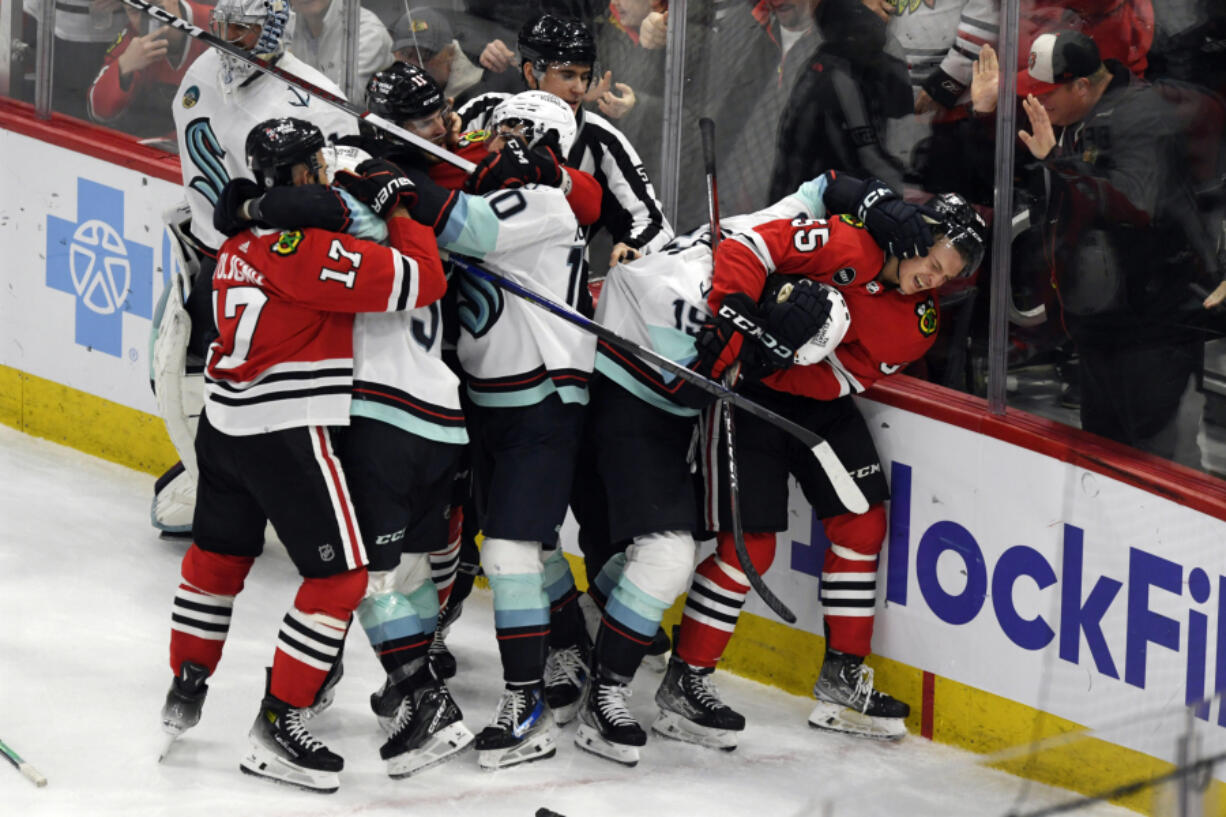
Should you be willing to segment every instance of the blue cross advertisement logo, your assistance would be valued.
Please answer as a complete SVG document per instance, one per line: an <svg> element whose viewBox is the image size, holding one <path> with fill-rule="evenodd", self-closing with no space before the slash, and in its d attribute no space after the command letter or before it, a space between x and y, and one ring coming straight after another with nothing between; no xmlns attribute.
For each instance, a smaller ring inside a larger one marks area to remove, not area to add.
<svg viewBox="0 0 1226 817"><path fill-rule="evenodd" d="M77 221L73 221L49 215L47 219L46 283L48 287L75 296L75 343L117 357L123 354L122 324L124 312L148 319L152 318L153 272L153 248L124 238L124 192L80 177L77 188Z"/></svg>

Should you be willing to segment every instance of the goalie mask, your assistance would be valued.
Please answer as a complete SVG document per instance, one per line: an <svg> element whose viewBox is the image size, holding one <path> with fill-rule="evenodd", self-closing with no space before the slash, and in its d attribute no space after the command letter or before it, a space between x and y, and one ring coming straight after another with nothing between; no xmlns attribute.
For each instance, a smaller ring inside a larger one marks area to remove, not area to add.
<svg viewBox="0 0 1226 817"><path fill-rule="evenodd" d="M564 161L569 154L577 134L577 124L570 107L560 98L545 91L526 91L506 99L495 108L490 120L490 129L496 133L503 124L510 127L524 126L523 137L530 148L539 144L551 131L556 132L560 159Z"/></svg>
<svg viewBox="0 0 1226 817"><path fill-rule="evenodd" d="M320 171L319 152L325 145L323 134L314 124L295 118L269 119L255 126L248 135L245 147L248 165L256 182L263 188L293 184L293 167L298 164L306 164L314 176Z"/></svg>
<svg viewBox="0 0 1226 817"><path fill-rule="evenodd" d="M271 60L284 53L287 43L286 29L290 18L289 0L219 0L210 17L210 26L214 35L239 47L262 60ZM219 81L223 92L228 93L252 76L258 69L232 55L223 52L219 54L220 62ZM258 28L258 37L253 33Z"/></svg>
<svg viewBox="0 0 1226 817"><path fill-rule="evenodd" d="M942 234L958 250L965 263L957 278L964 278L972 274L981 264L985 254L987 235L987 225L981 215L961 196L955 193L944 193L931 200L928 205L940 215L940 222L934 229L935 233Z"/></svg>

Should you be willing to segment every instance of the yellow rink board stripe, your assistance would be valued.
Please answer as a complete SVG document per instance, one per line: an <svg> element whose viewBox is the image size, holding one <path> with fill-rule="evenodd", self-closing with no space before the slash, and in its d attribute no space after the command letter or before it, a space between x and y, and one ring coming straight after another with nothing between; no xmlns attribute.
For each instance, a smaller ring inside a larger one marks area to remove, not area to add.
<svg viewBox="0 0 1226 817"><path fill-rule="evenodd" d="M1077 724L975 688L937 676L932 697L933 739L981 754L1003 753L1012 747L1024 747L1013 757L1002 757L991 764L1010 773L1087 794L1110 790L1124 783L1169 773L1173 765L1101 740L1080 737L1062 745L1031 752L1024 749L1037 741L1080 731ZM0 423L134 469L158 475L178 459L159 418L6 366L0 366ZM807 698L819 670L824 647L824 638L756 615L744 613L720 668ZM916 735L920 729L923 670L880 656L871 656L868 662L874 669L877 686L914 705L907 726ZM1154 814L1168 794L1146 790L1115 801L1142 814ZM1206 796L1219 807L1206 812L1226 814L1226 791L1216 780ZM567 554L581 591L587 587L581 558ZM682 598L664 616L666 631L681 620Z"/></svg>

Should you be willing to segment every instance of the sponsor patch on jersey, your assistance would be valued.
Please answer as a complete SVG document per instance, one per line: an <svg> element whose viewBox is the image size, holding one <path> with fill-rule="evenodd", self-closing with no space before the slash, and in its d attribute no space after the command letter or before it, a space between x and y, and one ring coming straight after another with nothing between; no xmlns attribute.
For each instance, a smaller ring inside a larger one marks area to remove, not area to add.
<svg viewBox="0 0 1226 817"><path fill-rule="evenodd" d="M856 228L863 229L865 224L854 216L849 214L840 214L838 219L849 225Z"/></svg>
<svg viewBox="0 0 1226 817"><path fill-rule="evenodd" d="M489 140L491 136L491 131L482 129L470 131L462 134L457 144L457 147L464 147L469 145L482 143Z"/></svg>
<svg viewBox="0 0 1226 817"><path fill-rule="evenodd" d="M866 291L870 294L875 295L882 291L882 287L880 283L874 280L867 283L865 286Z"/></svg>
<svg viewBox="0 0 1226 817"><path fill-rule="evenodd" d="M184 93L182 99L182 106L185 108L191 108L198 102L200 95L199 87L192 85Z"/></svg>
<svg viewBox="0 0 1226 817"><path fill-rule="evenodd" d="M919 330L924 337L929 337L936 333L938 326L938 316L933 299L930 297L916 304L916 313L919 319Z"/></svg>
<svg viewBox="0 0 1226 817"><path fill-rule="evenodd" d="M277 254L283 256L287 256L291 255L297 251L303 238L303 233L299 230L289 230L281 233L277 241L272 247L272 251Z"/></svg>
<svg viewBox="0 0 1226 817"><path fill-rule="evenodd" d="M856 277L856 269L849 267L845 267L838 270L833 276L834 283L841 286L846 286L852 283Z"/></svg>

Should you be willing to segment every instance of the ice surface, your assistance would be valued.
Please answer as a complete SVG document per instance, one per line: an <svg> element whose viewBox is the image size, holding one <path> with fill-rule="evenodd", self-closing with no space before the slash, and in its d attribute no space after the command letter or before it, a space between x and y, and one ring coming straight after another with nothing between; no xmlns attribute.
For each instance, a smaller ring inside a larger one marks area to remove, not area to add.
<svg viewBox="0 0 1226 817"><path fill-rule="evenodd" d="M332 796L306 793L242 775L238 767L281 619L295 592L298 578L280 545L270 543L238 599L225 655L212 681L201 724L178 740L164 764L154 762L161 737L158 714L171 676L167 661L169 613L185 543L159 539L148 519L154 478L0 426L0 736L47 776L50 785L39 790L18 774L0 767L0 815L98 817L261 815L265 817L452 815L531 817L542 805L569 817L663 815L784 817L788 815L985 817L1070 797L976 765L975 756L911 736L894 745L819 732L806 726L810 701L723 673L717 675L725 699L746 715L749 725L736 752L722 753L652 736L637 768L628 769L581 752L573 744L574 724L565 727L554 759L492 773L480 771L473 753L407 780L389 780L377 752L382 740L366 700L383 677L362 633L355 627L346 646L345 676L333 707L311 723L316 734L347 759L340 791ZM474 733L488 723L501 688L489 593L478 588L448 640L461 668L451 687ZM646 726L656 713L652 698L660 675L644 669L635 682L631 708ZM1098 806L1085 814L1131 814L1111 806Z"/></svg>

